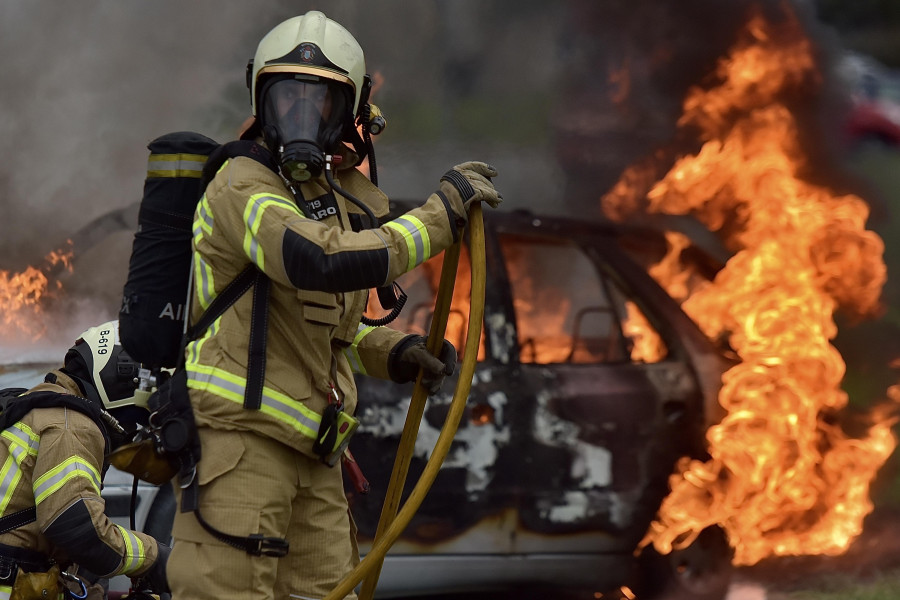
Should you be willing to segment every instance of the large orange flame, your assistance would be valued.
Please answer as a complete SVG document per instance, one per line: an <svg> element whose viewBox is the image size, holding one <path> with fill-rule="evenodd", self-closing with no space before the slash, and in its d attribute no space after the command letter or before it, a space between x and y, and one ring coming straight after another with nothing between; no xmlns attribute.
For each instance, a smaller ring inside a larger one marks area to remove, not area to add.
<svg viewBox="0 0 900 600"><path fill-rule="evenodd" d="M896 446L889 415L874 410L866 436L851 439L837 422L848 400L840 386L846 366L830 341L838 332L833 316L838 308L860 316L874 316L886 274L883 240L865 228L868 206L854 195L836 195L801 178L807 167L793 114L780 99L787 91L808 88L819 83L811 44L794 16L777 25L755 14L728 56L719 61L714 87L691 89L683 104L682 131L697 131L702 146L696 154L681 157L642 199L637 195L653 173L652 160L629 169L602 202L606 214L618 219L646 204L650 211L693 215L713 231L718 232L734 255L711 283L686 290L686 277L663 264L653 273L683 304L684 309L712 339L726 339L741 361L724 375L719 400L727 415L708 431L709 461L682 459L670 481L671 491L643 542L664 553L689 544L703 528L716 523L724 527L735 551L735 564L752 564L771 555L841 554L861 531L863 518L872 510L868 485ZM675 237L669 263L681 250ZM893 389L888 395L896 400L900 393Z"/></svg>
<svg viewBox="0 0 900 600"><path fill-rule="evenodd" d="M42 318L47 300L58 295L62 289L62 283L57 279L51 282L47 275L60 267L70 270L73 251L69 240L68 247L51 251L40 266L29 266L21 272L0 271L0 336L7 342L33 341L42 338L47 330L47 322Z"/></svg>

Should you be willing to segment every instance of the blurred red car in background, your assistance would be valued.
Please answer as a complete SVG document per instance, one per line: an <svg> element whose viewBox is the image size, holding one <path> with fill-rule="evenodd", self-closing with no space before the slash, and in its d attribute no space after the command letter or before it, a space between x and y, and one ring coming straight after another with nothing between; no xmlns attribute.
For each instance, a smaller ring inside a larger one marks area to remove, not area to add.
<svg viewBox="0 0 900 600"><path fill-rule="evenodd" d="M889 146L900 146L900 73L887 68L870 58L858 55L849 55L841 63L842 74L850 87L851 107L844 125L844 129L848 142L852 145L874 142Z"/></svg>

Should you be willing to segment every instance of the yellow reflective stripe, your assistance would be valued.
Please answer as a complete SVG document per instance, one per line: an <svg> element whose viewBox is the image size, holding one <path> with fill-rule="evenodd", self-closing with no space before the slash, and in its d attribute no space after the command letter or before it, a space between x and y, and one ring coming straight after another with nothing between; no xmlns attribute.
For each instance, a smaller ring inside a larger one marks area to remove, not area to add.
<svg viewBox="0 0 900 600"><path fill-rule="evenodd" d="M21 478L22 473L21 464L28 455L36 456L39 444L40 437L21 421L3 431L0 435L9 442L8 450L10 454L0 469L0 515L4 514L9 505L13 494Z"/></svg>
<svg viewBox="0 0 900 600"><path fill-rule="evenodd" d="M40 503L70 480L76 477L83 477L89 480L99 496L100 493L101 478L99 472L87 461L77 456L73 456L42 475L33 482L33 488L36 505Z"/></svg>
<svg viewBox="0 0 900 600"><path fill-rule="evenodd" d="M264 266L265 257L262 248L259 244L257 236L262 220L264 211L271 206L277 206L287 209L299 217L303 216L298 207L292 202L286 198L269 194L255 194L250 197L245 207L244 214L245 233L243 245L244 251L248 258L262 270Z"/></svg>
<svg viewBox="0 0 900 600"><path fill-rule="evenodd" d="M206 309L215 297L215 283L212 269L202 258L198 252L194 252L194 285L198 302L202 308ZM205 193L200 200L193 224L193 244L195 249L203 239L205 232L211 234L214 222L207 198Z"/></svg>
<svg viewBox="0 0 900 600"><path fill-rule="evenodd" d="M207 308L215 297L214 277L212 268L206 263L198 252L194 252L194 277L197 299L203 309Z"/></svg>
<svg viewBox="0 0 900 600"><path fill-rule="evenodd" d="M422 221L415 217L410 215L404 215L387 223L387 226L400 232L403 236L407 245L409 258L406 271L409 271L430 257L430 238L428 234L427 229Z"/></svg>
<svg viewBox="0 0 900 600"><path fill-rule="evenodd" d="M14 444L24 447L28 453L36 456L41 437L32 430L32 429L22 422L18 422L2 432L1 436Z"/></svg>
<svg viewBox="0 0 900 600"><path fill-rule="evenodd" d="M347 358L353 372L359 374L368 375L358 351L358 346L362 339L377 327L367 325L359 323L357 333L351 345L344 349L344 353Z"/></svg>
<svg viewBox="0 0 900 600"><path fill-rule="evenodd" d="M305 437L316 438L321 419L320 415L285 394L264 386L263 391L260 412L286 424ZM189 388L205 391L242 405L244 401L246 379L223 370L192 362L186 362Z"/></svg>
<svg viewBox="0 0 900 600"><path fill-rule="evenodd" d="M0 469L0 485L2 485L2 498L0 498L0 515L4 514L12 497L13 493L21 478L21 470L13 454L9 455Z"/></svg>
<svg viewBox="0 0 900 600"><path fill-rule="evenodd" d="M207 160L207 156L181 153L175 154L151 154L148 159L147 177L166 178L182 177L201 178L203 166Z"/></svg>
<svg viewBox="0 0 900 600"><path fill-rule="evenodd" d="M117 575L121 574L128 575L139 569L143 564L146 557L145 550L142 540L131 531L119 525L116 525L123 538L125 549L122 567L116 573Z"/></svg>
<svg viewBox="0 0 900 600"><path fill-rule="evenodd" d="M203 343L218 331L219 325L222 317L218 317L210 326L198 339L189 343L187 347L187 354L188 356L186 362L193 363L197 363L199 359L199 356Z"/></svg>
<svg viewBox="0 0 900 600"><path fill-rule="evenodd" d="M0 585L0 600L9 600L11 596L12 588L11 586Z"/></svg>
<svg viewBox="0 0 900 600"><path fill-rule="evenodd" d="M198 237L201 239L204 231L208 234L212 234L214 222L214 218L206 195L204 194L198 204L197 210L195 214L194 227L194 234L195 242ZM197 231L199 226L201 231Z"/></svg>

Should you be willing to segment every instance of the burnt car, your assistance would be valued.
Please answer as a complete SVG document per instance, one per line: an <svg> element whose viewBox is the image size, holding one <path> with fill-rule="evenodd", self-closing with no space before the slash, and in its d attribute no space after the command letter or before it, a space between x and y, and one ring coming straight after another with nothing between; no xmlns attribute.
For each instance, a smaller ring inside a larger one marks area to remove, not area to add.
<svg viewBox="0 0 900 600"><path fill-rule="evenodd" d="M705 457L705 430L721 416L716 399L726 362L723 355L647 272L667 253L663 232L517 212L485 211L487 274L484 324L477 365L464 416L440 472L417 514L389 554L379 581L379 591L386 596L492 589L612 590L624 585L648 598L679 592L690 598L724 598L728 586L729 554L721 532L705 532L693 547L662 557L648 549L636 560L635 550L667 493L667 480L680 456ZM347 490L364 550L373 538L413 388L360 376L358 383L360 428L350 448L374 489L366 496ZM428 331L442 262L438 256L399 280L410 299L392 327L425 335ZM456 383L454 378L428 400L407 482L408 493L424 467L445 419ZM446 337L458 349L463 349L470 283L468 253L463 247ZM712 275L716 264L698 261Z"/></svg>
<svg viewBox="0 0 900 600"><path fill-rule="evenodd" d="M716 398L727 359L647 272L665 256L668 246L662 230L537 215L526 211L485 211L487 284L483 330L471 390L453 444L434 483L418 512L386 557L377 588L378 599L510 591L519 599L533 593L553 599L573 591L606 594L625 585L642 599L681 598L720 600L727 594L730 575L729 549L720 530L705 531L691 547L662 556L648 548L635 557L635 551L668 491L668 478L680 457L706 458L705 430L721 416ZM372 545L411 396L412 386L358 376L360 429L349 445L372 489L360 495L348 481L346 488L364 554ZM442 264L439 255L398 281L410 298L392 327L424 335L428 333ZM406 484L409 492L429 458L448 411L457 379L453 376L427 402ZM168 541L175 505L171 490L141 483L136 494L135 526ZM463 245L446 337L461 351L468 312L470 280L469 252ZM103 491L109 515L126 526L132 502L132 478L111 468ZM0 372L0 385L26 385L38 381L49 364ZM711 277L719 265L697 251L695 268ZM127 590L127 581L120 577L111 584L111 597ZM382 316L374 302L369 317Z"/></svg>

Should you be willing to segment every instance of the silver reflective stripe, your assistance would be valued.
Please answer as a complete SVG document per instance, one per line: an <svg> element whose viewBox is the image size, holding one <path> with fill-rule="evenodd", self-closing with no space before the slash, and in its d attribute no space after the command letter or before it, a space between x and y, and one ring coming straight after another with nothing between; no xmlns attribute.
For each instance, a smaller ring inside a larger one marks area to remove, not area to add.
<svg viewBox="0 0 900 600"><path fill-rule="evenodd" d="M250 237L248 251L249 258L255 264L259 264L259 245L256 236L258 229L258 225L257 220L262 211L262 204L269 198L264 196L254 200L250 208L250 212L246 221Z"/></svg>
<svg viewBox="0 0 900 600"><path fill-rule="evenodd" d="M198 291L201 302L204 306L208 306L212 302L213 296L212 286L210 280L210 270L208 266L201 256L197 254L198 269L200 277L200 283Z"/></svg>
<svg viewBox="0 0 900 600"><path fill-rule="evenodd" d="M411 238L415 244L416 254L415 264L417 265L427 259L425 245L422 234L422 230L412 221L405 217L399 217L393 222L400 224L408 231L410 240Z"/></svg>
<svg viewBox="0 0 900 600"><path fill-rule="evenodd" d="M245 386L228 380L213 373L205 373L196 371L188 365L188 379L199 384L203 387L208 386L217 387L231 394L232 398L242 402L245 394ZM313 431L318 431L319 422L311 419L297 408L278 399L268 394L264 387L261 405L298 423Z"/></svg>
<svg viewBox="0 0 900 600"><path fill-rule="evenodd" d="M37 505L53 492L60 487L69 479L76 476L86 476L93 484L99 495L101 482L96 473L92 470L79 458L73 457L58 467L50 471L53 475L39 484L34 489L34 494Z"/></svg>
<svg viewBox="0 0 900 600"><path fill-rule="evenodd" d="M10 448L10 452L15 461L20 466L28 452L25 448L17 445L11 445Z"/></svg>
<svg viewBox="0 0 900 600"><path fill-rule="evenodd" d="M188 348L190 357L188 362L195 363L199 360L199 354L200 348L204 341L210 337L216 334L221 317L219 319L215 320L205 332L203 332L202 336L198 339L189 343Z"/></svg>
<svg viewBox="0 0 900 600"><path fill-rule="evenodd" d="M23 424L17 423L2 432L1 436L9 442L8 450L10 454L0 469L0 515L4 514L20 480L22 472L20 466L29 454L36 455L40 440L35 439L22 428L29 429Z"/></svg>
<svg viewBox="0 0 900 600"><path fill-rule="evenodd" d="M343 350L344 354L347 358L353 372L366 375L368 374L366 370L361 357L358 351L358 344L370 333L376 328L374 326L370 326L360 323L357 328L357 332L351 345Z"/></svg>
<svg viewBox="0 0 900 600"><path fill-rule="evenodd" d="M261 207L263 204L270 203L278 204L301 216L302 216L298 207L287 199L271 195L261 195L253 198L253 201L256 206L254 208L254 212L257 207ZM248 219L248 225L255 224L253 219Z"/></svg>
<svg viewBox="0 0 900 600"><path fill-rule="evenodd" d="M15 442L32 451L32 453L36 453L38 448L39 442L31 437L16 424L9 428L3 431L3 435L7 437L11 436L16 438Z"/></svg>
<svg viewBox="0 0 900 600"><path fill-rule="evenodd" d="M245 224L247 229L244 244L244 249L247 255L254 263L262 268L264 267L264 257L257 240L258 233L263 213L268 206L274 204L286 209L298 216L302 216L297 206L286 199L277 196L261 194L251 197L244 211Z"/></svg>
<svg viewBox="0 0 900 600"><path fill-rule="evenodd" d="M352 372L362 374L367 374L364 369L361 359L355 346L351 346L342 350L350 365Z"/></svg>
<svg viewBox="0 0 900 600"><path fill-rule="evenodd" d="M148 160L148 171L189 171L202 172L205 162L192 160Z"/></svg>
<svg viewBox="0 0 900 600"><path fill-rule="evenodd" d="M406 267L407 272L430 257L430 240L424 224L416 217L409 215L404 215L392 221L387 222L384 226L400 232L406 243L408 254L408 259Z"/></svg>
<svg viewBox="0 0 900 600"><path fill-rule="evenodd" d="M125 553L123 557L124 563L122 569L122 574L130 574L142 565L144 559L143 550L143 542L129 530L123 527L117 525L123 537L125 545Z"/></svg>
<svg viewBox="0 0 900 600"><path fill-rule="evenodd" d="M205 202L201 202L198 208L198 213L199 217L203 224L210 230L213 228L214 222L212 215L209 214L207 206Z"/></svg>
<svg viewBox="0 0 900 600"><path fill-rule="evenodd" d="M0 494L3 494L0 498L0 514L4 514L21 476L21 471L18 465L19 462L14 454L7 457L0 471L2 475L2 481L0 481Z"/></svg>

